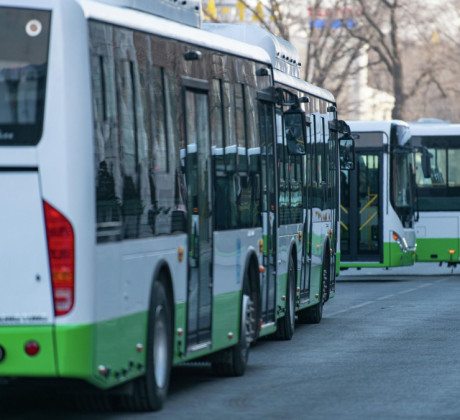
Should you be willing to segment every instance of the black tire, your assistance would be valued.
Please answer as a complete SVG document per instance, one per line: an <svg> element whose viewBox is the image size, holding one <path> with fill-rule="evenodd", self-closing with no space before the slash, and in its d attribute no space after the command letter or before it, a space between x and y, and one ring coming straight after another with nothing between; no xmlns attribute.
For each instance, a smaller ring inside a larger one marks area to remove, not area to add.
<svg viewBox="0 0 460 420"><path fill-rule="evenodd" d="M240 337L238 343L234 346L224 351L220 360L216 362L212 363L212 371L218 376L243 376L248 362L250 345L256 336L255 327L257 323L255 316L256 312L251 293L248 276L246 274L243 285L243 289L241 305L241 316Z"/></svg>
<svg viewBox="0 0 460 420"><path fill-rule="evenodd" d="M291 254L289 258L288 271L287 281L286 300L286 308L284 317L278 319L277 324L276 338L280 340L291 340L294 333L295 323L295 309L296 287L296 280L294 260L292 254Z"/></svg>
<svg viewBox="0 0 460 420"><path fill-rule="evenodd" d="M101 391L100 392L90 393L89 394L83 393L79 393L75 395L74 400L77 409L81 411L107 412L109 412L113 410L112 400L107 392Z"/></svg>
<svg viewBox="0 0 460 420"><path fill-rule="evenodd" d="M172 325L172 309L170 305L164 285L161 281L155 281L150 305L148 325L147 351L146 362L146 371L145 375L135 380L133 384L132 391L129 395L124 395L120 397L121 407L126 410L133 411L156 411L162 408L167 396L169 386L172 361L172 348L173 344Z"/></svg>
<svg viewBox="0 0 460 420"><path fill-rule="evenodd" d="M326 258L323 263L320 293L320 297L318 303L312 307L303 310L298 313L298 322L306 324L318 324L322 321L323 309L324 304L327 300L329 295L329 283L330 269L329 260L330 259Z"/></svg>

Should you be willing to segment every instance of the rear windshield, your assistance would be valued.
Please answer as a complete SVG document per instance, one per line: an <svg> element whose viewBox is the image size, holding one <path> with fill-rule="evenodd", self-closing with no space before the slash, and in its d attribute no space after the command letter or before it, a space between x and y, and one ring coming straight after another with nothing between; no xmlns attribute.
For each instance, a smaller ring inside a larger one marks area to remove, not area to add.
<svg viewBox="0 0 460 420"><path fill-rule="evenodd" d="M38 10L0 7L0 145L33 145L38 143L42 133L45 98L49 36L51 12Z"/></svg>

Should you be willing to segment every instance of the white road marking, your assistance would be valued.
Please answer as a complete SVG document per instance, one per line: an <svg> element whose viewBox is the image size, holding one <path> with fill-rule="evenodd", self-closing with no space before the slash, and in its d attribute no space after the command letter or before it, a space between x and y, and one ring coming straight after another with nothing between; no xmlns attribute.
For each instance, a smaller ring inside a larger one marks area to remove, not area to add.
<svg viewBox="0 0 460 420"><path fill-rule="evenodd" d="M408 289L392 294L391 294L374 299L376 300L371 300L363 302L363 303L351 306L345 309L340 310L327 315L331 317L340 314L369 305L375 303L392 298L398 296L408 293L416 291L422 288L432 286L437 283L442 282L447 280L449 278L443 278L432 283L426 283L418 286L414 288Z"/></svg>

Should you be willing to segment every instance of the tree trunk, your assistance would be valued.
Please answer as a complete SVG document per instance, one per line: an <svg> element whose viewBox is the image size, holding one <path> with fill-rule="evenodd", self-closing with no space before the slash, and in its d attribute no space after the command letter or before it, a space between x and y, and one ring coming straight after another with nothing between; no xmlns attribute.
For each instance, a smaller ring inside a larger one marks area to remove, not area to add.
<svg viewBox="0 0 460 420"><path fill-rule="evenodd" d="M404 91L404 87L403 70L401 62L398 60L393 63L393 92L395 99L395 103L392 112L392 118L404 120L406 99L407 99L406 95Z"/></svg>

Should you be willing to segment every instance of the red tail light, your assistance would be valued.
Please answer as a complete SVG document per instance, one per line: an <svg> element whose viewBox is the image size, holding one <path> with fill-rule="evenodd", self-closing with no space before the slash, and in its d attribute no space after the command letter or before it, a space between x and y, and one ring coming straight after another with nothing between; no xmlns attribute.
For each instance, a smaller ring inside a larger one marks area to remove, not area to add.
<svg viewBox="0 0 460 420"><path fill-rule="evenodd" d="M74 235L72 227L69 221L58 211L44 201L44 208L50 266L53 291L54 308L56 316L64 315L71 311L74 304Z"/></svg>

